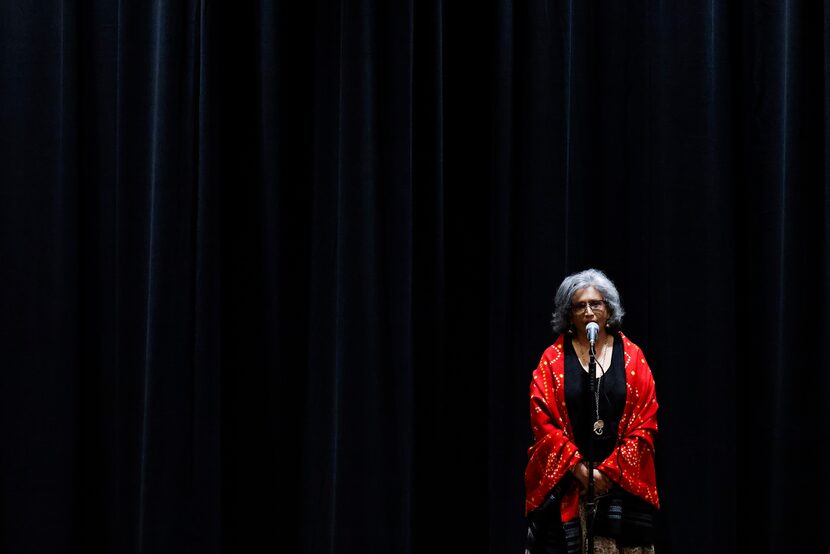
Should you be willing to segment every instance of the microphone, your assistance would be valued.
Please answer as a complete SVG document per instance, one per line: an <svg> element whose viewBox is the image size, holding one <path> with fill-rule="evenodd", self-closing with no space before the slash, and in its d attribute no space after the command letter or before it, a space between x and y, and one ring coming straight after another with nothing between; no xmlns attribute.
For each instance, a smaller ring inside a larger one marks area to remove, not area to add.
<svg viewBox="0 0 830 554"><path fill-rule="evenodd" d="M586 327L587 336L591 347L593 348L595 344L598 335L599 329L599 325L595 322L589 322Z"/></svg>

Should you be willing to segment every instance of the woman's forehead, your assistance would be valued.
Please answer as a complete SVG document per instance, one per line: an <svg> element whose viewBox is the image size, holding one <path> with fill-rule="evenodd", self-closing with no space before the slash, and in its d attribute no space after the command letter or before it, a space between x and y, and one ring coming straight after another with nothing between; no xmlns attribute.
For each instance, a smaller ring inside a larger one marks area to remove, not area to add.
<svg viewBox="0 0 830 554"><path fill-rule="evenodd" d="M592 286L580 289L579 289L574 292L573 298L576 299L586 300L595 299L602 299L602 296L598 290Z"/></svg>

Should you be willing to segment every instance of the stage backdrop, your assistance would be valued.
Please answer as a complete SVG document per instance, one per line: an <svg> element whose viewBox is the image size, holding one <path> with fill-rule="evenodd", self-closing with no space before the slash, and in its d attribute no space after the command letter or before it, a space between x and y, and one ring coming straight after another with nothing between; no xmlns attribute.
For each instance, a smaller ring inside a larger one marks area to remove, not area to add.
<svg viewBox="0 0 830 554"><path fill-rule="evenodd" d="M4 554L59 553L521 553L524 539L523 473L530 444L528 390L532 370L554 337L548 326L555 287L568 273L590 267L602 268L618 284L627 313L623 330L643 348L656 377L660 427L656 457L662 506L659 553L827 552L829 511L830 186L828 180L830 9L828 2L490 1L462 4L439 0L278 2L13 0L0 3L0 549Z"/></svg>

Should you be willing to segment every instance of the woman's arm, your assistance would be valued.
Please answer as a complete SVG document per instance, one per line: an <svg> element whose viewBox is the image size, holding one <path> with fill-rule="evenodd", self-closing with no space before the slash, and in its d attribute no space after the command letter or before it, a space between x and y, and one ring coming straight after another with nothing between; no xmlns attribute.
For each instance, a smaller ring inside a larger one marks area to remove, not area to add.
<svg viewBox="0 0 830 554"><path fill-rule="evenodd" d="M626 377L627 397L625 407L618 431L619 437L615 449L597 468L627 491L640 497L659 508L659 500L657 495L654 462L654 439L658 429L656 416L658 407L653 376L642 352L638 347L634 347L629 354L630 358L626 366Z"/></svg>
<svg viewBox="0 0 830 554"><path fill-rule="evenodd" d="M563 374L554 369L555 356L562 356L561 350L555 350L546 352L533 374L530 389L530 417L532 430L536 440L529 450L529 460L525 474L525 480L527 492L526 511L533 510L539 506L547 494L573 465L583 458L572 441L570 428L564 403Z"/></svg>

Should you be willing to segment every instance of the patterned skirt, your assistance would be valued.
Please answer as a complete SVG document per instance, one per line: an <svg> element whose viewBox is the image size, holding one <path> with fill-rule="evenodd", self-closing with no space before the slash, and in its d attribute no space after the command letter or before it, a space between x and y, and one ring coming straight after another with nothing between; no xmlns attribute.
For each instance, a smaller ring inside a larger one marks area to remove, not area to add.
<svg viewBox="0 0 830 554"><path fill-rule="evenodd" d="M601 536L596 536L594 539L594 554L654 554L654 545L631 547L618 547L615 539ZM583 554L587 553L586 509L585 511L584 501L580 501L580 524L582 533L583 541L581 552Z"/></svg>
<svg viewBox="0 0 830 554"><path fill-rule="evenodd" d="M614 495L605 497L600 501L597 517L594 523L594 554L655 554L654 546L648 538L653 530L653 508L644 507L641 501L623 502L623 496L618 492ZM558 517L558 506L552 511L546 511L541 518L534 517L528 530L528 547L524 554L587 554L587 543L586 508L584 498L580 500L580 517L562 524L553 519ZM629 529L623 533L627 538L622 547L618 543L618 535L621 529ZM633 542L638 546L626 546L626 541L629 545ZM554 531L557 525L561 525L558 532Z"/></svg>

